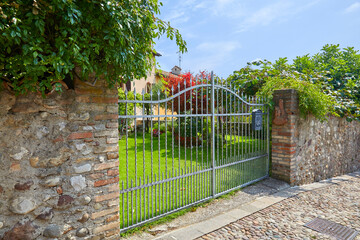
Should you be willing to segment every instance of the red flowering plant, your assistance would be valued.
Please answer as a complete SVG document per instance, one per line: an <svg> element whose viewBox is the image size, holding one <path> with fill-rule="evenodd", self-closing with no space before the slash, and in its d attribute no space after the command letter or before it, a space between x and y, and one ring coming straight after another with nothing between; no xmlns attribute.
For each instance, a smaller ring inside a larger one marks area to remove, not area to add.
<svg viewBox="0 0 360 240"><path fill-rule="evenodd" d="M210 87L205 86L192 89L184 92L173 99L173 105L174 111L178 114L205 114L211 112L210 99L211 91ZM187 146L198 144L202 144L202 139L209 133L208 124L203 124L208 120L204 117L179 117L177 120L177 126L175 127L175 134L181 137L181 146L186 142ZM171 75L165 78L164 79L166 91L168 96L173 96L188 88L204 84L209 84L211 75L204 71L194 75L189 72L182 75L181 76Z"/></svg>
<svg viewBox="0 0 360 240"><path fill-rule="evenodd" d="M187 91L174 99L174 111L178 114L182 114L186 112L191 112L195 114L199 114L211 112L210 106L209 104L211 91L209 87L200 87L192 90ZM165 85L166 91L168 96L172 96L188 88L198 85L210 83L211 74L206 72L207 71L203 71L198 74L194 75L192 73L188 72L179 76L173 75L164 78Z"/></svg>

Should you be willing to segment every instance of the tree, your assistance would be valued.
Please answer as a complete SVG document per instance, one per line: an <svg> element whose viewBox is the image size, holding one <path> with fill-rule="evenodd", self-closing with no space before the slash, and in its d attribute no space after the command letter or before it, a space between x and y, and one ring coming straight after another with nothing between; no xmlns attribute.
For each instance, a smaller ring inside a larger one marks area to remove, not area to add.
<svg viewBox="0 0 360 240"><path fill-rule="evenodd" d="M360 120L360 53L352 47L348 47L341 50L339 45L330 45L326 44L321 50L321 52L312 56L307 55L295 58L293 65L296 71L298 71L309 76L311 82L317 83L321 83L323 87L323 91L328 95L336 99L336 113L343 117L346 116L348 120L355 119Z"/></svg>
<svg viewBox="0 0 360 240"><path fill-rule="evenodd" d="M169 23L157 18L161 4L156 0L141 0L137 1L129 0L122 1L114 0L93 0L89 1L81 0L64 1L52 0L5 0L0 3L0 74L0 87L4 83L17 93L25 93L29 91L38 91L45 93L60 81L70 82L76 73L75 69L80 69L80 77L85 78L91 74L104 77L109 85L113 86L117 83L145 77L153 64L151 60L155 44L154 39L164 35L171 39L175 38L181 52L186 51L186 43L182 38L178 30L171 27Z"/></svg>
<svg viewBox="0 0 360 240"><path fill-rule="evenodd" d="M274 63L265 60L250 62L246 67L236 71L228 77L227 81L234 83L242 91L246 94L268 96L271 100L273 90L284 88L294 88L298 90L300 94L300 109L304 115L311 113L321 119L325 119L326 115L330 113L338 116L345 117L350 121L354 119L360 120L360 54L351 47L345 48L341 50L338 45L325 45L320 52L312 56L308 54L301 57L297 57L292 64L287 63L287 58L280 58Z"/></svg>

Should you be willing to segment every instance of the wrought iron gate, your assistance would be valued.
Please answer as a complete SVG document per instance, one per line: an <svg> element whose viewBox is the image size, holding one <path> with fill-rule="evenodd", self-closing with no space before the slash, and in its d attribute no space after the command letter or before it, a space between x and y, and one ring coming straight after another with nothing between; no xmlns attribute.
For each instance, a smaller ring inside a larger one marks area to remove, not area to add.
<svg viewBox="0 0 360 240"><path fill-rule="evenodd" d="M161 93L147 95L143 92L140 100L130 100L130 93L125 93L125 100L119 100L120 107L124 108L126 115L119 115L119 124L123 127L119 146L120 150L120 169L119 173L120 183L120 230L124 231L174 212L216 197L268 177L269 167L269 111L264 99L254 97L240 96L234 87L214 78L211 73L211 79L189 80L172 88L170 96L161 100Z"/></svg>

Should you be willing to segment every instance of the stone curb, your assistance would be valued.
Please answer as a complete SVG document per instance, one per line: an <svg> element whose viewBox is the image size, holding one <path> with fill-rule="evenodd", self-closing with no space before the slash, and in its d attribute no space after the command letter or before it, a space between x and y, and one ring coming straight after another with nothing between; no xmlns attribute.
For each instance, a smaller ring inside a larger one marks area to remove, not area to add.
<svg viewBox="0 0 360 240"><path fill-rule="evenodd" d="M165 234L154 239L157 240L185 240L194 239L218 229L237 220L252 214L256 212L271 206L274 204L304 192L312 191L351 180L356 177L360 177L360 171L336 177L305 185L285 188L271 195L260 197L251 202L244 204L239 207L204 221L181 228Z"/></svg>

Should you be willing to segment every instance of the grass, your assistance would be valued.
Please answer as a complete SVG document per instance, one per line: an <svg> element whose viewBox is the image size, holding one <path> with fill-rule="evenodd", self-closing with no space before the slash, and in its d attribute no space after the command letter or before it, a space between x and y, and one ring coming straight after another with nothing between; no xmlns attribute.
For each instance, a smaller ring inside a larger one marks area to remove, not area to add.
<svg viewBox="0 0 360 240"><path fill-rule="evenodd" d="M149 220L156 217L197 202L212 196L213 173L209 170L211 166L211 142L204 140L202 146L187 148L172 143L177 141L170 132L155 137L150 134L141 132L135 138L135 134L129 134L127 143L125 136L119 141L120 181L121 190L128 188L133 188L130 192L120 194L120 214L121 228L129 228L133 225L145 220ZM216 167L243 159L264 154L266 150L266 141L246 136L228 136L223 137L217 136L215 153ZM216 193L224 192L266 175L266 157L264 157L222 168L216 170L215 175ZM174 177L178 177L185 174L193 173L199 171L204 171L199 173L169 181L165 180ZM135 186L148 185L141 189L135 189ZM150 185L156 181L161 181L157 184Z"/></svg>

